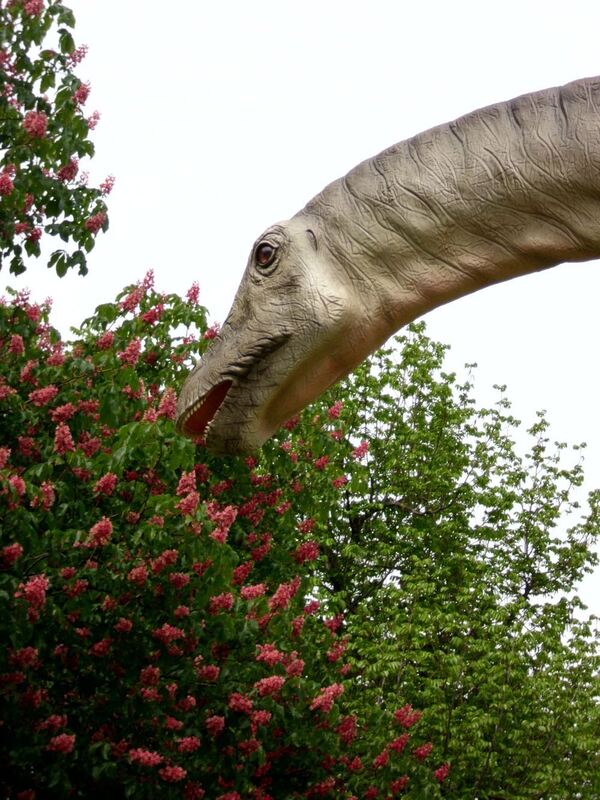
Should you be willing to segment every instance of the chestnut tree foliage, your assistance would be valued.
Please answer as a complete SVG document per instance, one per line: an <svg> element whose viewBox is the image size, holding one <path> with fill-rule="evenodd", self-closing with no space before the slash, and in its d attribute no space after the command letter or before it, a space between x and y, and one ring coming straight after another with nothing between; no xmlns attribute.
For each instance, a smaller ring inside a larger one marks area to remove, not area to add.
<svg viewBox="0 0 600 800"><path fill-rule="evenodd" d="M41 244L49 237L58 237L64 244L49 255L48 266L62 276L71 268L77 268L81 275L87 272L87 253L93 248L96 234L109 226L103 197L112 189L112 178L107 178L98 188L88 187L86 175L80 171L80 160L95 154L89 134L99 120L98 112L87 114L84 108L91 88L75 74L76 67L85 55L86 47L76 47L71 31L75 21L71 10L53 0L11 0L0 4L0 270L5 264L14 275L25 271L27 258L40 256Z"/></svg>
<svg viewBox="0 0 600 800"><path fill-rule="evenodd" d="M350 686L363 682L348 656L345 615L340 597L323 598L317 571L325 505L332 511L341 494L326 477L334 467L345 468L348 435L335 442L337 455L320 468L314 442L302 440L299 429L270 445L259 459L216 458L173 431L175 392L194 355L206 346L205 310L196 304L197 289L193 287L187 300L154 292L150 275L84 322L75 341L65 346L47 320L48 308L32 304L25 293L14 294L0 309L1 522L3 533L0 584L2 638L7 643L0 672L3 712L2 793L10 797L105 797L110 791L136 797L248 797L379 796L379 791L417 797L438 797L449 768L439 747L428 739L420 714L398 694L394 702L358 708ZM321 433L329 443L330 421L325 413Z"/></svg>
<svg viewBox="0 0 600 800"><path fill-rule="evenodd" d="M593 561L588 545L598 532L597 496L592 495L589 514L561 535L558 519L574 509L569 494L581 481L581 466L564 467L548 444L543 417L533 427L531 453L519 457L510 435L515 425L503 399L494 410L477 410L469 387L441 371L444 348L428 340L420 325L399 340L400 356L384 350L344 383L287 425L254 459L218 458L173 431L174 395L190 364L212 337L193 286L186 299L155 292L150 274L83 323L74 341L65 344L48 322L48 309L13 293L0 308L0 489L2 540L0 585L4 650L0 673L3 732L0 779L5 797L107 796L240 798L353 797L550 798L597 797L597 665L590 623L577 621L573 585Z"/></svg>

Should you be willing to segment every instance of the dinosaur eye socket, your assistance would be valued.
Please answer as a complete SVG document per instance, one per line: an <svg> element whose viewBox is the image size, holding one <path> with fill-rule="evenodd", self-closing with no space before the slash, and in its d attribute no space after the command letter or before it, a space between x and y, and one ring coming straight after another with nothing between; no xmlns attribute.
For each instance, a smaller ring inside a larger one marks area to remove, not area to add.
<svg viewBox="0 0 600 800"><path fill-rule="evenodd" d="M271 265L275 258L277 250L274 246L267 242L262 242L257 247L255 253L255 259L257 267L261 268L265 268Z"/></svg>

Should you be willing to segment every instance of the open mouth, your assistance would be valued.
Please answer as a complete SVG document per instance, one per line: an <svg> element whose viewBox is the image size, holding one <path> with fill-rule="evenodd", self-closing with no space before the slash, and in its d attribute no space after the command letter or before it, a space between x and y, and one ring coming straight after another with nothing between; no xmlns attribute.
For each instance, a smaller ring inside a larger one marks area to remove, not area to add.
<svg viewBox="0 0 600 800"><path fill-rule="evenodd" d="M216 385L197 402L183 422L183 433L188 436L194 438L203 437L209 424L214 418L225 399L228 392L232 385L232 380L226 380Z"/></svg>

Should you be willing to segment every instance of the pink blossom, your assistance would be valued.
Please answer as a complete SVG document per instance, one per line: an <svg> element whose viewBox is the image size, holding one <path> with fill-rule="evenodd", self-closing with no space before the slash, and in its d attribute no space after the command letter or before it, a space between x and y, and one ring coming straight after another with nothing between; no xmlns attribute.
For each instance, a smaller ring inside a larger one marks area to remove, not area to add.
<svg viewBox="0 0 600 800"><path fill-rule="evenodd" d="M41 493L41 505L44 510L49 510L55 502L56 496L54 486L51 482L43 481L40 487Z"/></svg>
<svg viewBox="0 0 600 800"><path fill-rule="evenodd" d="M394 712L394 719L403 727L407 729L411 727L419 721L422 716L422 712L413 710L412 706L410 704L406 704Z"/></svg>
<svg viewBox="0 0 600 800"><path fill-rule="evenodd" d="M319 471L323 470L329 462L329 457L326 455L324 455L314 461L314 468Z"/></svg>
<svg viewBox="0 0 600 800"><path fill-rule="evenodd" d="M348 715L343 717L336 729L336 731L342 742L346 745L352 744L357 734L357 719L355 715Z"/></svg>
<svg viewBox="0 0 600 800"><path fill-rule="evenodd" d="M363 440L352 452L352 458L356 460L360 459L366 455L369 450L369 441Z"/></svg>
<svg viewBox="0 0 600 800"><path fill-rule="evenodd" d="M218 715L214 715L206 719L205 726L211 736L214 737L218 736L223 730L225 725L225 721L224 717Z"/></svg>
<svg viewBox="0 0 600 800"><path fill-rule="evenodd" d="M141 342L139 338L134 338L129 342L124 351L116 353L118 357L123 364L133 366L138 362L141 349Z"/></svg>
<svg viewBox="0 0 600 800"><path fill-rule="evenodd" d="M47 730L56 731L67 725L68 720L67 715L52 714L36 726L38 730Z"/></svg>
<svg viewBox="0 0 600 800"><path fill-rule="evenodd" d="M274 644L257 644L258 654L256 657L256 661L262 662L271 667L284 660L284 654L276 648Z"/></svg>
<svg viewBox="0 0 600 800"><path fill-rule="evenodd" d="M209 613L214 616L222 611L230 611L233 606L234 600L233 595L228 592L210 597L209 605Z"/></svg>
<svg viewBox="0 0 600 800"><path fill-rule="evenodd" d="M178 556L178 549L166 549L152 562L152 570L155 574L159 574L161 572L168 566L172 566L177 562Z"/></svg>
<svg viewBox="0 0 600 800"><path fill-rule="evenodd" d="M272 713L268 711L264 710L257 710L252 712L251 717L251 722L255 725L266 725L271 721L272 717Z"/></svg>
<svg viewBox="0 0 600 800"><path fill-rule="evenodd" d="M433 743L426 743L413 749L412 753L415 758L420 761L424 761L430 754L433 748Z"/></svg>
<svg viewBox="0 0 600 800"><path fill-rule="evenodd" d="M196 475L194 470L187 472L183 472L178 482L176 493L177 496L183 496L196 489Z"/></svg>
<svg viewBox="0 0 600 800"><path fill-rule="evenodd" d="M33 647L30 646L24 647L12 652L9 658L11 664L21 668L33 668L39 666L38 655L38 649Z"/></svg>
<svg viewBox="0 0 600 800"><path fill-rule="evenodd" d="M66 183L73 180L77 175L79 170L79 166L78 162L76 158L72 158L57 171L57 176L61 181Z"/></svg>
<svg viewBox="0 0 600 800"><path fill-rule="evenodd" d="M214 339L219 335L220 329L220 323L214 323L213 325L207 328L204 334L203 338L206 340L210 340Z"/></svg>
<svg viewBox="0 0 600 800"><path fill-rule="evenodd" d="M6 447L0 447L0 469L3 469L5 467L9 460L11 452L11 449Z"/></svg>
<svg viewBox="0 0 600 800"><path fill-rule="evenodd" d="M194 282L186 294L186 300L192 305L197 305L199 298L199 284L196 282Z"/></svg>
<svg viewBox="0 0 600 800"><path fill-rule="evenodd" d="M25 115L23 123L24 130L33 138L44 138L47 129L48 119L45 113L31 110L27 112Z"/></svg>
<svg viewBox="0 0 600 800"><path fill-rule="evenodd" d="M100 113L96 109L92 114L87 120L88 129L92 130L95 129L101 117Z"/></svg>
<svg viewBox="0 0 600 800"><path fill-rule="evenodd" d="M75 743L76 735L63 733L52 737L49 743L46 747L47 751L67 754L73 751Z"/></svg>
<svg viewBox="0 0 600 800"><path fill-rule="evenodd" d="M91 216L84 221L84 227L93 234L96 234L105 225L107 218L106 212L101 211Z"/></svg>
<svg viewBox="0 0 600 800"><path fill-rule="evenodd" d="M64 422L71 418L77 412L77 408L71 403L67 403L53 409L49 412L51 420L55 423Z"/></svg>
<svg viewBox="0 0 600 800"><path fill-rule="evenodd" d="M42 388L30 392L28 396L31 403L37 407L41 407L46 405L54 399L58 393L58 388L53 385L49 385Z"/></svg>
<svg viewBox="0 0 600 800"><path fill-rule="evenodd" d="M389 749L399 753L404 750L411 736L407 733L404 733L394 739L389 745Z"/></svg>
<svg viewBox="0 0 600 800"><path fill-rule="evenodd" d="M116 473L108 472L96 481L93 488L94 493L109 496L114 492L118 479Z"/></svg>
<svg viewBox="0 0 600 800"><path fill-rule="evenodd" d="M19 496L23 496L26 491L26 486L25 482L21 476L17 475L11 475L8 480L9 484L12 488Z"/></svg>
<svg viewBox="0 0 600 800"><path fill-rule="evenodd" d="M174 419L176 411L177 397L174 390L170 388L167 388L159 403L157 413L159 417L163 417L169 419Z"/></svg>
<svg viewBox="0 0 600 800"><path fill-rule="evenodd" d="M75 450L75 446L73 440L69 427L61 421L56 428L54 440L54 451L62 455Z"/></svg>
<svg viewBox="0 0 600 800"><path fill-rule="evenodd" d="M161 319L164 313L164 304L159 303L140 315L140 319L144 322L150 325L153 325Z"/></svg>
<svg viewBox="0 0 600 800"><path fill-rule="evenodd" d="M298 590L300 585L300 578L297 576L289 582L280 584L270 599L268 605L270 610L273 611L283 609L287 607Z"/></svg>
<svg viewBox="0 0 600 800"><path fill-rule="evenodd" d="M96 347L101 350L105 350L110 349L113 343L114 339L114 334L109 331L105 331L96 341Z"/></svg>
<svg viewBox="0 0 600 800"><path fill-rule="evenodd" d="M81 83L74 93L72 97L73 101L76 105L83 105L88 99L91 88L89 83Z"/></svg>
<svg viewBox="0 0 600 800"><path fill-rule="evenodd" d="M302 673L304 669L305 663L303 660L296 657L297 658L292 659L286 667L286 674L291 677L299 677Z"/></svg>
<svg viewBox="0 0 600 800"><path fill-rule="evenodd" d="M44 8L44 0L26 0L23 8L26 15L31 16L39 16L42 12Z"/></svg>
<svg viewBox="0 0 600 800"><path fill-rule="evenodd" d="M131 762L139 764L141 766L145 766L152 767L157 766L163 762L163 757L156 752L140 748L130 749L128 753Z"/></svg>
<svg viewBox="0 0 600 800"><path fill-rule="evenodd" d="M115 625L114 624L114 628L117 632L124 633L128 633L132 630L133 626L133 622L131 620L121 617Z"/></svg>
<svg viewBox="0 0 600 800"><path fill-rule="evenodd" d="M84 544L85 547L93 547L106 546L111 538L113 530L112 522L105 516L90 528L89 535Z"/></svg>
<svg viewBox="0 0 600 800"><path fill-rule="evenodd" d="M329 419L334 420L339 418L344 405L343 401L338 400L334 402L332 406L328 410L328 415Z"/></svg>
<svg viewBox="0 0 600 800"><path fill-rule="evenodd" d="M251 600L256 599L262 596L266 593L266 586L264 583L260 583L241 588L240 594L243 599L247 601Z"/></svg>
<svg viewBox="0 0 600 800"><path fill-rule="evenodd" d="M238 585L243 583L248 577L252 571L254 564L252 561L248 561L236 567L233 571L233 581L234 585Z"/></svg>
<svg viewBox="0 0 600 800"><path fill-rule="evenodd" d="M105 657L110 651L112 643L112 639L109 637L105 637L92 645L89 650L90 654L96 657Z"/></svg>
<svg viewBox="0 0 600 800"><path fill-rule="evenodd" d="M347 484L349 480L348 477L347 477L343 475L336 478L332 479L332 486L337 489L343 488L342 487L346 484Z"/></svg>
<svg viewBox="0 0 600 800"><path fill-rule="evenodd" d="M10 177L6 172L0 173L0 196L7 196L11 194L14 190L14 186L13 182Z"/></svg>
<svg viewBox="0 0 600 800"><path fill-rule="evenodd" d="M106 196L110 194L114 186L115 182L115 177L112 175L108 175L104 181L100 185L100 190L102 195Z"/></svg>
<svg viewBox="0 0 600 800"><path fill-rule="evenodd" d="M176 640L184 637L185 633L182 629L171 625L165 622L161 627L157 628L152 631L152 635L156 638L160 640L163 644L167 645Z"/></svg>
<svg viewBox="0 0 600 800"><path fill-rule="evenodd" d="M14 595L16 598L23 597L31 608L40 609L45 605L46 599L46 593L49 587L50 583L43 573L30 578L24 583L20 583L17 590Z"/></svg>
<svg viewBox="0 0 600 800"><path fill-rule="evenodd" d="M220 672L220 668L215 665L205 665L198 668L196 672L198 679L209 682L213 682L217 680L219 676Z"/></svg>
<svg viewBox="0 0 600 800"><path fill-rule="evenodd" d="M142 586L146 583L148 576L148 571L145 565L142 565L132 568L127 575L127 579L131 582L137 584L138 586Z"/></svg>
<svg viewBox="0 0 600 800"><path fill-rule="evenodd" d="M319 710L325 713L329 713L332 709L334 700L343 694L344 688L341 684L335 683L329 686L324 688L313 700L310 706L310 710Z"/></svg>
<svg viewBox="0 0 600 800"><path fill-rule="evenodd" d="M379 753L376 757L373 762L373 767L377 769L378 768L386 767L389 762L389 753L386 749Z"/></svg>
<svg viewBox="0 0 600 800"><path fill-rule="evenodd" d="M439 767L435 770L434 775L437 781L441 783L446 779L450 771L450 764L446 762Z"/></svg>
<svg viewBox="0 0 600 800"><path fill-rule="evenodd" d="M181 619L190 616L190 607L183 605L178 605L174 611L174 615L177 619Z"/></svg>
<svg viewBox="0 0 600 800"><path fill-rule="evenodd" d="M266 677L255 682L254 686L261 697L275 695L279 693L285 682L285 678L277 675Z"/></svg>
<svg viewBox="0 0 600 800"><path fill-rule="evenodd" d="M165 720L165 726L168 730L177 731L181 730L185 724L183 722L171 716L167 716Z"/></svg>
<svg viewBox="0 0 600 800"><path fill-rule="evenodd" d="M188 753L194 752L200 747L201 741L198 736L188 736L177 739L177 749L179 752Z"/></svg>
<svg viewBox="0 0 600 800"><path fill-rule="evenodd" d="M179 589L183 588L190 582L190 578L188 574L181 572L175 572L169 575L169 582L174 588Z"/></svg>
<svg viewBox="0 0 600 800"><path fill-rule="evenodd" d="M313 541L307 541L297 547L294 553L294 558L299 564L315 560L319 555L319 546L317 542Z"/></svg>
<svg viewBox="0 0 600 800"><path fill-rule="evenodd" d="M197 509L199 502L199 492L193 491L177 503L175 507L185 515L192 515Z"/></svg>
<svg viewBox="0 0 600 800"><path fill-rule="evenodd" d="M228 706L231 710L243 713L250 714L253 709L253 701L246 696L238 692L234 692L229 697L228 702Z"/></svg>
<svg viewBox="0 0 600 800"><path fill-rule="evenodd" d="M151 686L156 686L159 681L161 672L160 668L150 665L140 670L140 681L142 685Z"/></svg>

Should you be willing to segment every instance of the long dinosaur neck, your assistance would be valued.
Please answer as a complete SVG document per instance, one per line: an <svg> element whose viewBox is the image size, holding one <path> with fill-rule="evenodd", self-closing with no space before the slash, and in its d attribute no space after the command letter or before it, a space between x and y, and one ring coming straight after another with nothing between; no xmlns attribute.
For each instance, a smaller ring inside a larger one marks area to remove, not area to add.
<svg viewBox="0 0 600 800"><path fill-rule="evenodd" d="M486 108L403 141L355 167L347 176L329 185L299 213L315 217L327 245L342 267L364 282L365 275L373 274L387 316L396 328L430 309L491 284L568 261L586 260L600 256L600 78L592 78L527 95Z"/></svg>

